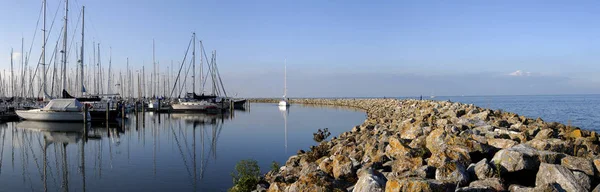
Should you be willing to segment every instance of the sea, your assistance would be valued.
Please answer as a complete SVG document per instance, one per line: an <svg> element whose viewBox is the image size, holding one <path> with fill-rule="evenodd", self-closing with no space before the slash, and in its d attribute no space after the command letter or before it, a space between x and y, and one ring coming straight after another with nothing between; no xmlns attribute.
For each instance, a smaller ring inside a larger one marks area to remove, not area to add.
<svg viewBox="0 0 600 192"><path fill-rule="evenodd" d="M28 121L0 123L0 191L221 191L225 191L234 184L231 175L237 162L241 160L256 160L262 173L268 172L274 163L281 165L299 150L308 150L310 146L318 144L313 139L313 133L320 129L328 128L331 133L330 139L365 121L365 112L348 108L296 105L281 109L275 104L252 103L245 109L219 115L184 113L180 114L130 113L127 119L112 123L49 123ZM600 95L557 95L553 96L480 96L436 97L432 99L475 104L481 107L508 111L534 118L540 117L546 121L555 121L591 130L600 129Z"/></svg>

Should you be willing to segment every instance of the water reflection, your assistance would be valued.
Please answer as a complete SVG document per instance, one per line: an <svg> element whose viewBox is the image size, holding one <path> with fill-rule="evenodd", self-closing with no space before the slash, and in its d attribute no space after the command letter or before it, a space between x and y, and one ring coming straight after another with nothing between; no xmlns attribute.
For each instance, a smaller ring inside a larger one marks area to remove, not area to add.
<svg viewBox="0 0 600 192"><path fill-rule="evenodd" d="M231 172L238 160L252 158L262 163L261 170L268 170L269 163L273 161L284 162L291 154L287 153L288 148L292 151L305 148L313 144L311 138L313 128L321 126L336 127L341 131L362 120L363 115L332 110L318 110L301 106L293 106L294 113L290 117L290 108L274 109L278 105L256 104L243 111L221 114L180 113L129 113L128 118L114 123L96 123L90 124L24 121L0 124L0 191L89 191L149 191L224 191L231 186ZM339 119L356 118L357 122L350 122L343 124L336 123ZM281 150L282 145L286 151Z"/></svg>
<svg viewBox="0 0 600 192"><path fill-rule="evenodd" d="M32 145L38 144L42 154L42 168L43 170L41 178L44 191L48 191L48 178L49 170L52 170L52 164L49 163L48 152L48 148L54 144L54 157L55 165L54 169L58 175L59 169L62 174L59 176L61 179L60 189L63 191L69 191L69 175L67 146L71 144L76 145L84 135L85 131L89 128L89 124L77 123L50 122L24 121L16 124L16 128L22 130L23 142L25 151L21 157L26 158L33 157L38 170L39 168L39 163ZM85 161L83 160L85 156L85 142L82 141L80 151L81 158L80 165L80 170L82 181L82 187L83 191L86 191L85 180ZM37 143L31 138L37 136L38 142L40 134L35 135L30 132L41 132L43 143ZM23 177L25 181L26 174L32 184L30 173L26 171L23 171ZM23 162L28 162L28 158L27 160ZM27 165L23 163L23 166Z"/></svg>

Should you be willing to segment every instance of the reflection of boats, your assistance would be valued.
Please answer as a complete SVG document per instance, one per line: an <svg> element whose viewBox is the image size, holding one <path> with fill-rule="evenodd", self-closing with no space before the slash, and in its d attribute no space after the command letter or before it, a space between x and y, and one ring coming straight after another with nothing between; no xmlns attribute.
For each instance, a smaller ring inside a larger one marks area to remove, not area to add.
<svg viewBox="0 0 600 192"><path fill-rule="evenodd" d="M20 128L40 131L47 132L82 132L86 125L82 123L64 122L50 122L30 121L23 121L16 124L17 128Z"/></svg>
<svg viewBox="0 0 600 192"><path fill-rule="evenodd" d="M226 116L225 116L221 114L215 114L195 113L174 113L170 116L174 119L179 119L184 120L184 121L189 123L206 124L216 124L218 119L224 120Z"/></svg>
<svg viewBox="0 0 600 192"><path fill-rule="evenodd" d="M17 110L16 112L18 116L22 118L27 120L44 121L83 121L84 117L90 119L89 113L85 114L82 110L82 104L76 99L53 99L43 108L39 109L25 110Z"/></svg>
<svg viewBox="0 0 600 192"><path fill-rule="evenodd" d="M287 117L289 114L289 105L279 105L279 109L282 113L284 120L284 146L287 154Z"/></svg>

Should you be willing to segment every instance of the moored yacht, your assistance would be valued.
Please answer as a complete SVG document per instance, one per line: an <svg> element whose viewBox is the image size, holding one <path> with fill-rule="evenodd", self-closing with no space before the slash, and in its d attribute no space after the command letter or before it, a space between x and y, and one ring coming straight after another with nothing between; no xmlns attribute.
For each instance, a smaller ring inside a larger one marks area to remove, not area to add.
<svg viewBox="0 0 600 192"><path fill-rule="evenodd" d="M40 121L84 121L84 117L86 120L90 120L89 112L83 112L83 105L76 99L53 99L44 107L40 109L22 110L16 110L17 115L22 119Z"/></svg>

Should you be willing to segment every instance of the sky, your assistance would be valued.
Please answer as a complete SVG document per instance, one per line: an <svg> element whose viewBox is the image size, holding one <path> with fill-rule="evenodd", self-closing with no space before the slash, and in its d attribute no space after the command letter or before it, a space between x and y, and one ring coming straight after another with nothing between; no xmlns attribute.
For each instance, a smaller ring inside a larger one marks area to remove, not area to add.
<svg viewBox="0 0 600 192"><path fill-rule="evenodd" d="M288 97L379 97L431 95L525 95L548 94L600 94L600 24L600 1L588 1L398 1L311 0L303 1L271 0L246 1L146 0L106 0L102 1L70 0L68 41L80 44L80 29L78 24L81 6L85 5L86 60L91 59L93 42L100 43L103 64L111 56L115 70L125 70L125 60L129 57L131 68L152 67L152 41L155 41L157 61L164 73L171 61L182 62L191 34L195 32L209 54L212 49L217 51L217 63L227 91L245 97L280 97L283 93L284 60L287 60ZM21 53L21 37L25 39L25 52L31 50L29 66L36 64L41 52L41 22L33 39L42 4L40 0L0 0L0 69L9 69L11 47L17 52L14 56L17 63ZM47 27L55 22L48 39L49 48L55 45L62 26L64 11L64 1L48 0ZM75 67L75 56L72 52L69 68Z"/></svg>

